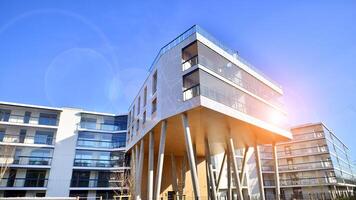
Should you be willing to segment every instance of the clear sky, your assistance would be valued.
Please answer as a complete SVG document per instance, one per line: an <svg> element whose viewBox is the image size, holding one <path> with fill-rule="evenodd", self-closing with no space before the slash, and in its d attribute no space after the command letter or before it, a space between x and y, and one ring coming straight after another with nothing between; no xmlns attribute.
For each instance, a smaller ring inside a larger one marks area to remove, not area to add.
<svg viewBox="0 0 356 200"><path fill-rule="evenodd" d="M77 107L97 111L121 113L126 112L129 104L147 75L147 70L161 47L194 24L198 24L229 47L238 51L240 55L283 86L285 93L285 100L291 124L323 121L350 147L356 159L356 31L356 1L297 0L291 1L136 1L58 1L0 0L0 101L6 101L62 107Z"/></svg>

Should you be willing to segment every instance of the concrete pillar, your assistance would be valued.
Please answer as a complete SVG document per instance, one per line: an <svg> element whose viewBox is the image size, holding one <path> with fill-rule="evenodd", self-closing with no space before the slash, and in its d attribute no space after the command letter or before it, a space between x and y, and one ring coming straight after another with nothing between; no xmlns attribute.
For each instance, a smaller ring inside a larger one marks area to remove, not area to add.
<svg viewBox="0 0 356 200"><path fill-rule="evenodd" d="M177 171L176 166L175 156L172 153L171 156L171 169L172 175L171 173L172 177L172 185L173 189L175 192L176 195L178 191L177 173L175 172Z"/></svg>
<svg viewBox="0 0 356 200"><path fill-rule="evenodd" d="M167 121L163 121L161 126L160 145L159 144L158 160L157 167L156 182L154 195L154 199L156 200L159 200L161 187L162 175L164 159L165 144L166 136L167 125Z"/></svg>
<svg viewBox="0 0 356 200"><path fill-rule="evenodd" d="M226 160L226 153L225 151L223 158L220 168L218 178L216 185L217 189L216 187L217 192L219 192L220 182L222 174Z"/></svg>
<svg viewBox="0 0 356 200"><path fill-rule="evenodd" d="M226 149L227 155L227 175L228 179L227 177L228 184L227 182L228 187L227 192L227 196L228 200L232 200L233 196L232 198L232 184L231 169L231 155L229 151L227 150Z"/></svg>
<svg viewBox="0 0 356 200"><path fill-rule="evenodd" d="M137 174L138 174L138 182L136 184L137 190L136 199L139 200L141 199L141 195L142 189L141 191L142 183L142 177L143 169L144 153L144 139L142 139L140 143L140 151L139 162Z"/></svg>
<svg viewBox="0 0 356 200"><path fill-rule="evenodd" d="M249 149L250 148L246 146L244 152L244 154L242 162L241 177L240 176L241 184L242 185L243 185L245 177L244 175L246 171L247 159L248 161L247 156Z"/></svg>
<svg viewBox="0 0 356 200"><path fill-rule="evenodd" d="M147 196L148 200L153 200L153 189L154 165L154 136L152 130L149 134L149 138L148 161L148 175L147 180L148 178L147 187Z"/></svg>
<svg viewBox="0 0 356 200"><path fill-rule="evenodd" d="M211 160L210 151L208 140L205 140L205 154L207 166L208 173L210 178L208 183L210 184L211 188L211 194L212 200L216 200L217 198L216 188L215 184L216 184L215 178L213 173L213 169ZM208 187L208 190L210 190L210 187Z"/></svg>
<svg viewBox="0 0 356 200"><path fill-rule="evenodd" d="M184 134L186 146L187 153L190 167L191 175L192 180L195 199L200 199L199 181L198 181L196 165L194 153L193 146L191 138L190 129L188 121L188 118L186 113L183 113L182 116L182 121L184 130Z"/></svg>
<svg viewBox="0 0 356 200"><path fill-rule="evenodd" d="M263 181L262 169L260 159L260 155L259 148L257 144L257 142L254 147L255 151L256 168L257 172L258 179L259 183L260 197L261 200L265 200L264 188Z"/></svg>
<svg viewBox="0 0 356 200"><path fill-rule="evenodd" d="M280 200L280 189L279 172L278 163L277 152L277 148L275 143L275 141L272 145L273 156L275 173L275 184L276 196L276 200Z"/></svg>
<svg viewBox="0 0 356 200"><path fill-rule="evenodd" d="M242 189L241 185L239 172L238 169L237 160L236 162L235 148L233 143L233 139L231 138L228 139L228 144L229 150L231 154L231 158L233 166L234 174L235 175L236 187L238 199L243 200Z"/></svg>

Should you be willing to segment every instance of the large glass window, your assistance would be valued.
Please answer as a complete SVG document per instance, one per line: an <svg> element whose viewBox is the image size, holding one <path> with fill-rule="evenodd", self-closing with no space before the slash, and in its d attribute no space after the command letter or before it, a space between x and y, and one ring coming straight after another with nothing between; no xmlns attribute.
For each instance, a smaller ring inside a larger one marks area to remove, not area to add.
<svg viewBox="0 0 356 200"><path fill-rule="evenodd" d="M184 71L197 64L198 64L198 53L197 42L195 41L186 47L182 49L182 70Z"/></svg>
<svg viewBox="0 0 356 200"><path fill-rule="evenodd" d="M40 112L39 122L37 122L41 125L49 125L56 126L57 124L57 114L41 113Z"/></svg>
<svg viewBox="0 0 356 200"><path fill-rule="evenodd" d="M0 142L3 142L4 141L5 133L5 129L0 129Z"/></svg>

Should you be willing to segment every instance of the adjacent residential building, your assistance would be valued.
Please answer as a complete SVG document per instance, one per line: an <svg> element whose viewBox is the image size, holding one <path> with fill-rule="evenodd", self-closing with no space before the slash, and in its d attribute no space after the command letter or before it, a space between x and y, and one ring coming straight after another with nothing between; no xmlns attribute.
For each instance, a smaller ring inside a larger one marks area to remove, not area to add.
<svg viewBox="0 0 356 200"><path fill-rule="evenodd" d="M351 160L348 147L328 128L322 123L315 123L297 126L291 129L294 138L288 142L279 143L277 146L278 152L278 164L282 199L334 199L337 197L354 195L353 191L356 189L356 182L355 169ZM272 157L271 146L264 146L261 150L261 154L263 159L262 165L266 199L275 199L275 172Z"/></svg>
<svg viewBox="0 0 356 200"><path fill-rule="evenodd" d="M0 149L1 155L0 160L1 172L0 197L26 196L31 197L57 197L80 196L94 197L101 196L105 199L110 199L115 195L127 192L127 188L124 182L124 171L129 169L126 165L125 149L127 120L127 115L117 115L102 113L88 112L80 109L66 108L59 108L0 102Z"/></svg>
<svg viewBox="0 0 356 200"><path fill-rule="evenodd" d="M220 192L217 182L219 171L212 165L219 166L218 159L213 160L214 155L222 155L226 153L226 164L221 170L229 169L224 183L227 187L226 196L230 198L236 195L239 199L258 198L264 192L260 161L260 155L256 154L253 165L255 168L248 189L245 190L239 173L245 174L247 159L243 159L240 173L235 149L241 148L244 154L257 149L259 144L270 144L289 140L291 138L282 101L283 92L280 86L265 76L239 57L237 53L226 47L198 26L193 26L161 49L153 63L148 77L129 108L128 137L127 149L132 158L131 164L135 183L135 189L134 193L136 199L153 199L157 200L161 197L170 199L176 196L184 196L188 199L207 199L208 195L215 200Z"/></svg>

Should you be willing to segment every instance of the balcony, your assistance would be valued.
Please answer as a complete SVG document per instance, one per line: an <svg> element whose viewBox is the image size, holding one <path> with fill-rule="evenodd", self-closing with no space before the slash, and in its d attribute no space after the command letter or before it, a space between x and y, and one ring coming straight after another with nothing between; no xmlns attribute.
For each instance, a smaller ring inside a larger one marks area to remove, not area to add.
<svg viewBox="0 0 356 200"><path fill-rule="evenodd" d="M114 180L96 179L72 179L71 182L71 187L87 187L91 188L95 187L124 187L124 183L122 181Z"/></svg>
<svg viewBox="0 0 356 200"><path fill-rule="evenodd" d="M84 122L83 122L80 122L78 125L78 129L98 130L101 131L113 131L111 132L118 131L124 131L128 128L126 126L122 125L111 124L103 123Z"/></svg>
<svg viewBox="0 0 356 200"><path fill-rule="evenodd" d="M119 159L113 160L95 159L75 159L74 162L74 166L79 167L102 167L106 168L117 167L125 167L125 164L124 160Z"/></svg>
<svg viewBox="0 0 356 200"><path fill-rule="evenodd" d="M48 179L44 178L3 178L1 181L0 185L1 188L6 187L47 187Z"/></svg>
<svg viewBox="0 0 356 200"><path fill-rule="evenodd" d="M279 151L278 153L278 157L282 157L299 156L308 155L324 153L328 153L328 149L327 146L320 146L318 147L309 147L297 149L292 149L283 151Z"/></svg>
<svg viewBox="0 0 356 200"><path fill-rule="evenodd" d="M115 148L124 148L126 145L125 141L111 141L99 140L85 139L79 138L77 142L77 146L80 147L98 148L112 149Z"/></svg>
<svg viewBox="0 0 356 200"><path fill-rule="evenodd" d="M59 121L57 118L51 117L32 117L23 115L19 115L9 114L8 115L4 115L1 117L0 118L0 122L5 122L19 124L40 125L51 126L57 126Z"/></svg>
<svg viewBox="0 0 356 200"><path fill-rule="evenodd" d="M33 144L48 145L54 145L54 143L55 139L51 136L40 135L30 136L25 136L17 135L5 134L1 136L0 137L0 142L9 143L29 144Z"/></svg>

